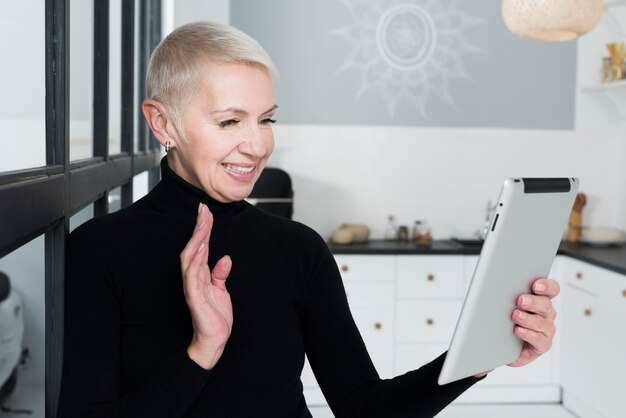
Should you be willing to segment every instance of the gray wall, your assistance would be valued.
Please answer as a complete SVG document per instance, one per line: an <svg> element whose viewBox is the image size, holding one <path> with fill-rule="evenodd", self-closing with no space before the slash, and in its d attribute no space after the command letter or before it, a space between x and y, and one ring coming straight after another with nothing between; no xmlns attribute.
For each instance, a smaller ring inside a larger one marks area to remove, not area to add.
<svg viewBox="0 0 626 418"><path fill-rule="evenodd" d="M277 90L280 122L291 124L318 124L444 126L573 129L574 123L576 44L539 42L519 38L508 32L501 20L501 1L409 0L401 1L327 0L305 1L281 0L231 0L230 23L258 39L273 58L281 74ZM377 29L385 13L389 17L385 31L379 30L378 36L387 47L387 57L418 57L428 44L435 46L430 59L416 60L414 66L385 58L377 44ZM388 10L402 3L405 12L392 15ZM422 10L431 16L432 21L418 19ZM429 33L433 42L424 42Z"/></svg>

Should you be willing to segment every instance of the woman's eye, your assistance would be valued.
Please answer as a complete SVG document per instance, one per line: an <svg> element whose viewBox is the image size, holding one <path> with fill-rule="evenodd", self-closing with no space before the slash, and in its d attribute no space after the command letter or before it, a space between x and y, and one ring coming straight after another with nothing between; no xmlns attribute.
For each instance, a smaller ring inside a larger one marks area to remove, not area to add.
<svg viewBox="0 0 626 418"><path fill-rule="evenodd" d="M230 119L232 120L228 120L220 122L219 125L222 129L223 128L236 125L238 122L238 120L234 119Z"/></svg>
<svg viewBox="0 0 626 418"><path fill-rule="evenodd" d="M272 124L276 123L276 120L269 118L265 119L264 118L261 122L261 124L266 125Z"/></svg>

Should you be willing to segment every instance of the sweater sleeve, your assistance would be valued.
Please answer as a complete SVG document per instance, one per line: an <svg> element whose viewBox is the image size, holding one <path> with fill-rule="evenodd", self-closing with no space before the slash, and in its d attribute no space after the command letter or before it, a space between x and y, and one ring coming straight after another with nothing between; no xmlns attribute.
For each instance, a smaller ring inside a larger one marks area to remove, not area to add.
<svg viewBox="0 0 626 418"><path fill-rule="evenodd" d="M83 233L79 227L68 239L66 266L64 350L62 380L58 414L59 418L76 417L135 417L142 416L174 418L181 417L194 401L211 375L188 357L186 347L182 347L163 360L145 382L128 393L122 394L122 375L120 361L121 319L119 290L110 274L110 268L103 255L106 244L94 238L93 231Z"/></svg>
<svg viewBox="0 0 626 418"><path fill-rule="evenodd" d="M437 379L442 366L445 354L423 367L392 379L382 380L378 376L350 312L341 277L333 257L323 242L323 248L318 253L318 258L307 294L305 313L305 338L306 350L312 369L333 412L338 417L433 417L466 390L479 380L472 377L443 386L438 386Z"/></svg>

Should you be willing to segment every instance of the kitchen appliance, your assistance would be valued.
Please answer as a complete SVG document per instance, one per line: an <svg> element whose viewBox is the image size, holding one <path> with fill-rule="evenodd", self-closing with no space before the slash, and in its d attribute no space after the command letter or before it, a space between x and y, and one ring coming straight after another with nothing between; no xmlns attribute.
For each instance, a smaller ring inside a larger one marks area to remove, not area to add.
<svg viewBox="0 0 626 418"><path fill-rule="evenodd" d="M294 194L290 177L283 169L266 167L257 180L253 189L250 195L246 200L257 207L270 213L290 219L292 218L293 212L293 198Z"/></svg>

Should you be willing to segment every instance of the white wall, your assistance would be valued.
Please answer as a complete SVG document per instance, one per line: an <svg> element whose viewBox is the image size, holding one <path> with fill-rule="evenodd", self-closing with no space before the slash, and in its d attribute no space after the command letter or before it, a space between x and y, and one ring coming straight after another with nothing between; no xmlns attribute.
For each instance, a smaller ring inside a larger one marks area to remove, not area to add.
<svg viewBox="0 0 626 418"><path fill-rule="evenodd" d="M625 184L626 136L622 133L590 133L567 131L542 131L495 129L454 129L399 127L278 125L276 129L276 150L268 165L283 168L291 175L295 192L294 218L316 229L322 236L327 237L343 222L368 223L374 237L381 237L388 214L394 214L399 224L411 225L417 218L431 223L434 237L469 236L482 226L488 199L495 203L503 178L515 176L575 176L581 179L581 191L587 194L588 203L584 211L585 224L626 227Z"/></svg>
<svg viewBox="0 0 626 418"><path fill-rule="evenodd" d="M175 0L174 15L175 26L178 27L184 24L201 20L207 20L219 23L229 24L230 20L230 0Z"/></svg>
<svg viewBox="0 0 626 418"><path fill-rule="evenodd" d="M0 47L2 54L0 61L0 89L2 96L0 103L0 172L45 165L45 8L44 2L32 0L3 4L3 11L0 15Z"/></svg>

